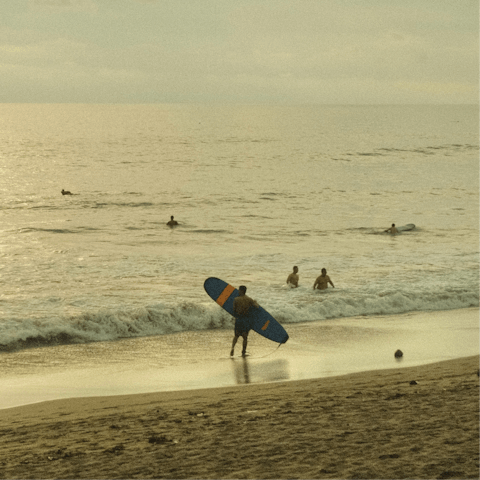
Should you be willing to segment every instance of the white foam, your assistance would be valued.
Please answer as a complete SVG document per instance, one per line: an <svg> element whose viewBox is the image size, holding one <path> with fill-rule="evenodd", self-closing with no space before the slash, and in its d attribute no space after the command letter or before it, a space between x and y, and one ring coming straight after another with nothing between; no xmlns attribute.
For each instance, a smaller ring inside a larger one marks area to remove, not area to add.
<svg viewBox="0 0 480 480"><path fill-rule="evenodd" d="M72 317L35 319L13 319L0 325L1 350L12 350L38 346L105 341L143 336L162 335L185 331L233 328L233 318L213 302L197 303L184 302L173 306L160 303L148 307L129 310L109 311L101 311ZM478 289L420 290L410 287L379 291L366 291L351 289L329 289L325 291L315 291L302 287L294 290L271 289L266 301L261 303L277 320L286 325L296 323L365 315L392 315L415 311L436 311L478 307L479 303ZM277 292L283 292L283 297Z"/></svg>

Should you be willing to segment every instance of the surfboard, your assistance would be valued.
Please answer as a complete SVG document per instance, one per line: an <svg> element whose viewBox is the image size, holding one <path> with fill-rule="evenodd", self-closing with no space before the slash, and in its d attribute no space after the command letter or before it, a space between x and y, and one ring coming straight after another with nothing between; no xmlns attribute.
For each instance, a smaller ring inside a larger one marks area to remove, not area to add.
<svg viewBox="0 0 480 480"><path fill-rule="evenodd" d="M413 224L407 224L407 225L396 227L398 232L400 233L401 232L410 231L414 229L415 227L415 225ZM388 229L384 231L385 233L388 232L389 229Z"/></svg>
<svg viewBox="0 0 480 480"><path fill-rule="evenodd" d="M399 232L410 231L414 229L415 227L415 225L413 224L408 224L403 226L397 227L397 229Z"/></svg>
<svg viewBox="0 0 480 480"><path fill-rule="evenodd" d="M268 339L281 344L286 342L289 337L282 325L270 314L260 306L259 308L251 308L248 316L252 321L252 329L257 333ZM227 312L234 316L233 307L233 301L240 294L236 288L224 281L214 277L210 277L205 280L204 285L205 290L208 295Z"/></svg>

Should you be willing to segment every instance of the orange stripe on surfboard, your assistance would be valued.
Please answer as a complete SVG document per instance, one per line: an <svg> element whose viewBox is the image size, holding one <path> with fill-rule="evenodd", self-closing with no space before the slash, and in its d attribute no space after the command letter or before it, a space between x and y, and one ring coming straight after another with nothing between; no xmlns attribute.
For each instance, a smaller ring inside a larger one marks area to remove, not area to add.
<svg viewBox="0 0 480 480"><path fill-rule="evenodd" d="M270 320L267 320L267 321L261 328L262 331L265 331L267 329L270 322Z"/></svg>
<svg viewBox="0 0 480 480"><path fill-rule="evenodd" d="M216 300L217 303L221 306L223 306L230 296L235 289L233 286L229 285L228 284Z"/></svg>

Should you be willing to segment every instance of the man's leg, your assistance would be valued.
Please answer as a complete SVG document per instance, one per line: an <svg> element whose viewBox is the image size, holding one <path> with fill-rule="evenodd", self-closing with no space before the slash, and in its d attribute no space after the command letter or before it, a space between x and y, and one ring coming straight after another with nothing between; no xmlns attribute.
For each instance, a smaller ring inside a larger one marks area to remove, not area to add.
<svg viewBox="0 0 480 480"><path fill-rule="evenodd" d="M248 336L248 333L242 333L243 341L242 356L245 356L246 352Z"/></svg>
<svg viewBox="0 0 480 480"><path fill-rule="evenodd" d="M237 342L239 335L238 337L237 332L235 332L235 333L232 344L232 348L230 354L230 356L233 356L234 354L234 348Z"/></svg>

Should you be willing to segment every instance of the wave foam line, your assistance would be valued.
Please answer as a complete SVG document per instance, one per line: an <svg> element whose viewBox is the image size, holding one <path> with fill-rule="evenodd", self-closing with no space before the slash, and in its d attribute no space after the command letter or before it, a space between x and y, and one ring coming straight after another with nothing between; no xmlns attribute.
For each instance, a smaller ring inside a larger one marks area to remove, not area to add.
<svg viewBox="0 0 480 480"><path fill-rule="evenodd" d="M233 329L233 318L216 305L184 303L172 307L161 304L129 311L102 311L95 313L87 313L74 317L35 319L13 319L0 323L0 351L13 351L29 348L67 344L113 341L118 339L169 334L176 332L223 329ZM316 292L296 298L290 298L289 303L279 301L271 305L260 301L266 309L283 324L307 322L354 316L394 315L415 311L438 311L459 309L479 306L478 290L464 291L452 289L448 291L396 291L363 294L348 292Z"/></svg>

